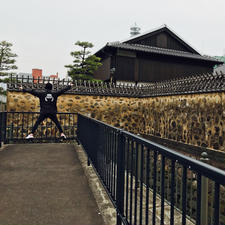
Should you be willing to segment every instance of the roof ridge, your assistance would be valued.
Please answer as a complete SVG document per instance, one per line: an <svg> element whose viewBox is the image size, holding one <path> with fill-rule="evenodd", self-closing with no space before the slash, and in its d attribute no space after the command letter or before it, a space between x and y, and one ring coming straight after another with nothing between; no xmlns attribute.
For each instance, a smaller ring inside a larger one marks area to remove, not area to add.
<svg viewBox="0 0 225 225"><path fill-rule="evenodd" d="M197 49L195 48L190 44L186 41L179 35L169 26L165 24L161 25L160 27L150 30L147 31L142 33L128 38L123 40L123 41L120 42L126 42L146 35L154 32L161 29L166 28L171 32L179 39L183 42L190 48L194 50L196 52L198 53L196 54L202 55L198 52L200 51L195 50Z"/></svg>

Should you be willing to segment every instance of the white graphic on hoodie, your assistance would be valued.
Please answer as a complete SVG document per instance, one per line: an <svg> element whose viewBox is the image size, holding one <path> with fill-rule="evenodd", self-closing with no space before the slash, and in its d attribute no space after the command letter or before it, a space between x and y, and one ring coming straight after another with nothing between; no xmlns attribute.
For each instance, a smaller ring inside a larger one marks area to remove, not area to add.
<svg viewBox="0 0 225 225"><path fill-rule="evenodd" d="M54 100L54 96L53 98L52 94L47 94L45 98L46 103L47 102L49 101L53 102Z"/></svg>

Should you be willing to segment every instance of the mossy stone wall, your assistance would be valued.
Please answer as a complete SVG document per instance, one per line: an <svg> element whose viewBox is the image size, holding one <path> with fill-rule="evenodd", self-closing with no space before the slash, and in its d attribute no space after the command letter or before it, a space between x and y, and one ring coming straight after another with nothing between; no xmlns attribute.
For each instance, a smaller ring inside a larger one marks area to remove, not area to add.
<svg viewBox="0 0 225 225"><path fill-rule="evenodd" d="M225 92L209 93L168 96L141 98L113 97L103 96L90 96L66 94L59 97L58 102L58 112L78 112L92 117L112 125L129 131L134 133L147 134L153 135L182 142L188 144L210 148L222 151L225 151ZM7 101L7 111L30 111L39 112L39 99L27 93L17 92L8 92Z"/></svg>

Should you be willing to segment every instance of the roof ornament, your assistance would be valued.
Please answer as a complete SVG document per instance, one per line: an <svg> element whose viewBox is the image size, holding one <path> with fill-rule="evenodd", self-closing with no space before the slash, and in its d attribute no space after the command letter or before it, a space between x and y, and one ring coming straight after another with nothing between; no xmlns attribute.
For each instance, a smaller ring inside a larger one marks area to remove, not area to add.
<svg viewBox="0 0 225 225"><path fill-rule="evenodd" d="M133 36L140 34L140 32L141 28L137 26L136 21L134 25L134 27L133 25L130 29L130 35Z"/></svg>

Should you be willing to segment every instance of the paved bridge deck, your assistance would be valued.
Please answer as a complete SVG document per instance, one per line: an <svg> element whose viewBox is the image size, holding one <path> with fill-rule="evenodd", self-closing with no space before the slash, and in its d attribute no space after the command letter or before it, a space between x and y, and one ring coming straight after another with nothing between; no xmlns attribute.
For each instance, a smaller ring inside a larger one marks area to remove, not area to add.
<svg viewBox="0 0 225 225"><path fill-rule="evenodd" d="M93 195L88 185L88 182L77 156L77 154L74 150L74 145L66 144L19 144L17 145L9 145L5 147L3 151L0 151L0 225L90 225L102 225L104 224Z"/></svg>

